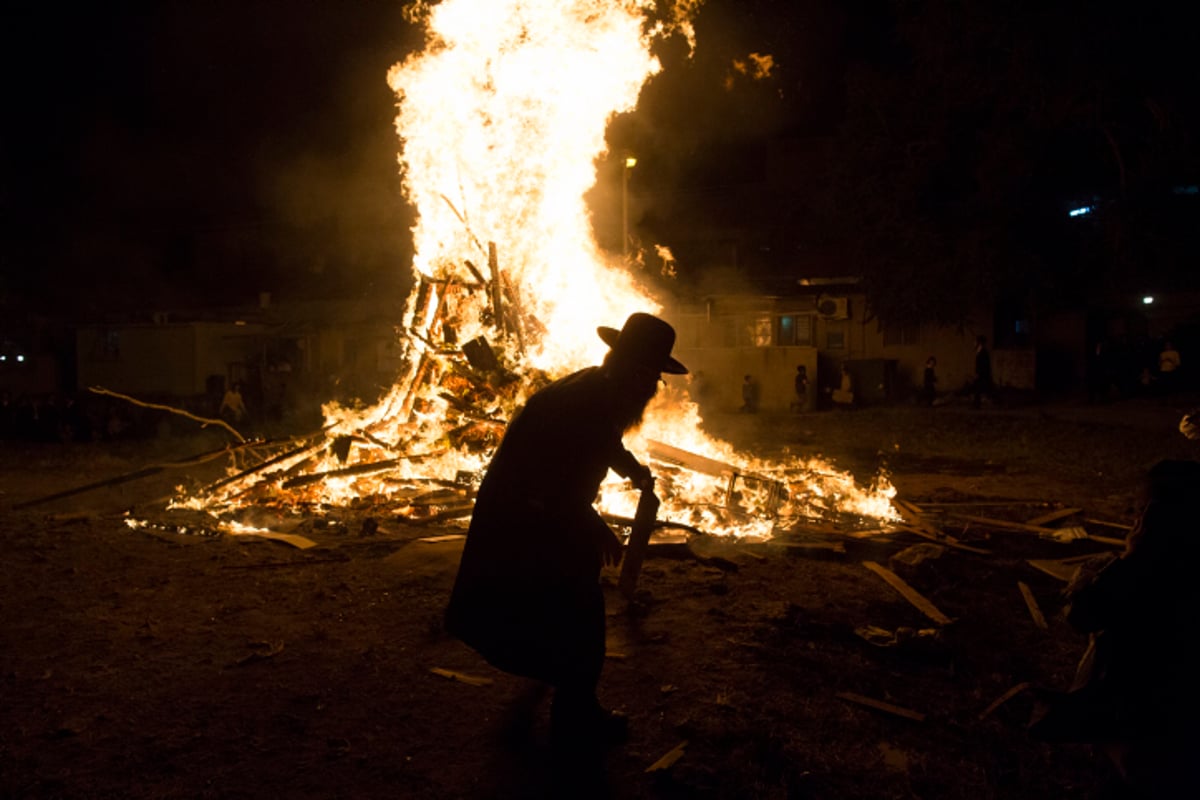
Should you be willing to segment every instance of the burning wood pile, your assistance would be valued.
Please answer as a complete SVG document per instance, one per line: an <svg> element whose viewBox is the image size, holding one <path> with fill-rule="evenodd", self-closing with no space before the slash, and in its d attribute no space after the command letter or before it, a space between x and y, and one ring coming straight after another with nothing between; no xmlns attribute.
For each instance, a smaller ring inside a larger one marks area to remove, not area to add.
<svg viewBox="0 0 1200 800"><path fill-rule="evenodd" d="M605 134L612 115L633 110L645 81L662 67L652 53L656 42L677 36L694 45L688 14L693 5L617 0L447 0L413 6L428 44L392 69L387 79L399 98L397 123L404 192L417 211L413 235L415 289L408 298L402 330L406 366L393 387L369 409L327 404L322 431L282 443L239 442L228 451L234 463L221 480L183 492L170 506L233 522L249 508L320 512L348 509L371 521L395 514L410 522L451 522L469 517L476 486L513 410L547 381L601 360L604 351L595 330L638 311L662 311L636 279L630 263L603 253L593 238L593 211L585 203L607 149ZM890 501L896 492L883 477L862 488L852 476L817 458L758 459L708 436L684 384L667 383L652 403L639 430L625 439L629 449L656 472L664 517L677 527L730 536L766 538L800 520L846 521L861 528L899 518ZM616 481L603 487L599 507L612 521L632 519L638 492Z"/></svg>
<svg viewBox="0 0 1200 800"><path fill-rule="evenodd" d="M470 517L475 488L511 414L523 399L552 378L547 372L523 366L527 343L538 343L547 332L536 316L522 308L517 290L500 269L495 243L488 244L487 277L469 261L464 266L473 279L422 279L414 292L404 336L408 358L404 376L375 409L365 414L346 414L336 406L328 410L332 424L317 434L284 444L244 445L230 452L234 459L257 461L231 469L231 474L175 500L173 507L209 511L221 517L248 507L301 508L311 512L336 507L396 515L414 523L448 522ZM752 523L759 529L774 526L793 499L785 480L653 439L642 444L670 503L684 486L707 482L706 501L701 504L681 498L674 508L687 519L659 525L697 531L697 521L716 522L723 530ZM617 483L610 492L608 518L619 525L632 522L622 511L621 498L634 499L629 488ZM486 332L459 344L458 331L474 322L464 317L482 306ZM704 505L706 516L690 506Z"/></svg>

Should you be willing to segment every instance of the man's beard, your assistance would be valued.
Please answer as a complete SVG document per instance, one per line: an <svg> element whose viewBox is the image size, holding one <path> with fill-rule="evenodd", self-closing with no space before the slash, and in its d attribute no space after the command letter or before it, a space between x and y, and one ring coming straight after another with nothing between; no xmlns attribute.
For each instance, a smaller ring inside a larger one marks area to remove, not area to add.
<svg viewBox="0 0 1200 800"><path fill-rule="evenodd" d="M639 383L618 381L614 399L616 407L616 419L623 434L641 425L648 404L657 392L658 383L657 379Z"/></svg>

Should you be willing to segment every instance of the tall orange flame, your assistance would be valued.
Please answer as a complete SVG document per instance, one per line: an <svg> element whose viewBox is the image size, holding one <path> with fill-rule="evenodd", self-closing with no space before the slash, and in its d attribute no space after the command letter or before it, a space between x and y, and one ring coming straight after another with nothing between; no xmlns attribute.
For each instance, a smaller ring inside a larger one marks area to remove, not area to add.
<svg viewBox="0 0 1200 800"><path fill-rule="evenodd" d="M633 311L661 312L660 306L616 257L603 253L594 240L584 195L596 181L595 163L606 154L605 130L613 115L634 109L643 84L661 68L650 49L656 38L679 34L691 40L690 15L699 2L676 2L671 19L654 21L654 0L446 0L434 6L419 5L426 28L426 48L393 67L387 79L400 100L396 126L402 145L399 161L405 192L416 210L413 271L418 285L408 300L405 318L408 371L377 405L362 411L331 403L325 408L329 435L364 435L376 440L403 440L407 451L435 453L437 457L396 463L391 475L453 478L463 470L480 472L488 454L447 443L448 419L457 418L438 382L448 373L443 345L483 338L496 347L505 366L522 377L538 371L557 376L602 359L605 349L595 330L600 325L618 326ZM731 535L769 535L778 518L837 510L877 519L894 519L893 488L882 477L872 488L857 487L852 477L821 461L793 459L785 463L757 461L702 433L700 414L682 384L671 384L652 405L639 436L627 441L644 459L656 440L727 466L707 473L660 469L666 484L662 516ZM383 489L364 476L324 480L313 488L328 503ZM632 515L633 494L616 482L606 490L602 502L613 513ZM510 393L495 399L495 416L506 419L533 383L526 378ZM784 496L758 497L765 485L786 487ZM512 320L496 310L502 306L520 311ZM730 515L731 498L741 511Z"/></svg>

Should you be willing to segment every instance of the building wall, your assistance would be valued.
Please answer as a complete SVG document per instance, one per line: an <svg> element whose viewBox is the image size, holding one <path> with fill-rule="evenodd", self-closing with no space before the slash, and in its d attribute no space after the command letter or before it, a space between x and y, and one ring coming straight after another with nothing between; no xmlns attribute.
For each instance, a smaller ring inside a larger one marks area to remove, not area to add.
<svg viewBox="0 0 1200 800"><path fill-rule="evenodd" d="M676 348L674 352L680 361L688 367L692 376L690 392L703 409L726 411L738 409L742 404L742 386L745 375L750 375L757 391L759 407L764 410L788 410L795 397L794 380L798 365L805 365L810 378L809 397L805 410L814 410L816 401L817 349L812 347L737 347L733 348Z"/></svg>
<svg viewBox="0 0 1200 800"><path fill-rule="evenodd" d="M253 361L260 346L262 326L213 323L162 324L98 326L81 326L76 333L77 384L82 388L98 386L114 391L142 395L192 396L205 393L208 375L226 376L234 365L245 365Z"/></svg>
<svg viewBox="0 0 1200 800"><path fill-rule="evenodd" d="M665 315L678 329L677 352L696 376L693 380L702 406L708 403L726 411L740 406L742 377L748 373L759 385L760 409L770 411L789 410L794 396L793 381L797 365L806 365L810 382L810 409L824 405L829 391L839 380L841 365L847 363L856 379L869 380L872 385L860 387L860 396L875 402L903 402L912 400L921 383L926 358L936 356L940 393L958 391L973 377L976 333L991 334L992 317L983 313L964 328L923 325L904 330L888 329L866 315L862 294L842 293L828 296L800 295L789 297L743 295L710 297L701 303L678 307ZM1032 387L1032 369L1026 365L1027 353L992 352L998 380L1006 385ZM818 311L821 299L839 298L833 314ZM795 331L803 332L803 342L795 341Z"/></svg>

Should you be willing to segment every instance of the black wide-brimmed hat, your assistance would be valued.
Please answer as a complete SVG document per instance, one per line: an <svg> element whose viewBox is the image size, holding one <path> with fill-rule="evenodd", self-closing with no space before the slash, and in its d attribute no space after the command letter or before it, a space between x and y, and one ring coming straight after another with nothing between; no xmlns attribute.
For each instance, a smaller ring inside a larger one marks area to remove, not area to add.
<svg viewBox="0 0 1200 800"><path fill-rule="evenodd" d="M649 314L639 312L630 315L621 330L603 326L597 328L598 335L611 349L611 355L614 359L647 367L671 374L688 374L688 369L670 355L676 336L674 328L663 320Z"/></svg>

